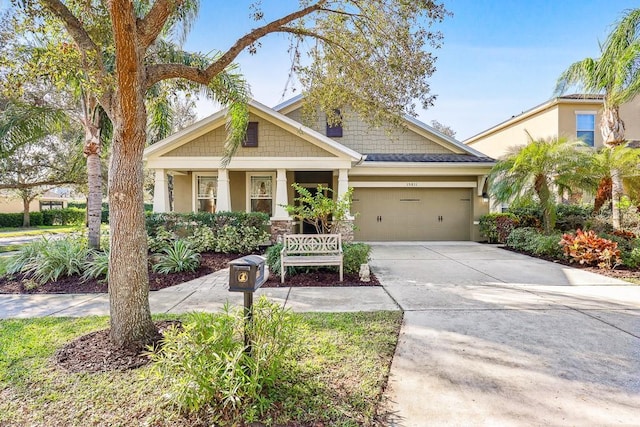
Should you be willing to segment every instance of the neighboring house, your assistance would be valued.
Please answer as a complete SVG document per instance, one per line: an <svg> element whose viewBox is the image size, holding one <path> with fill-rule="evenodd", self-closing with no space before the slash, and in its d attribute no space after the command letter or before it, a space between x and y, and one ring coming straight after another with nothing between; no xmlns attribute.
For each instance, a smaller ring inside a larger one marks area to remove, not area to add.
<svg viewBox="0 0 640 427"><path fill-rule="evenodd" d="M303 100L300 96L271 109L253 100L249 105L250 121L246 139L226 168L220 167L226 135L224 110L217 113L147 148L144 155L148 168L155 170L154 212L169 211L167 175L173 175L173 207L176 212L205 211L263 211L270 214L273 238L284 233L309 232L292 221L283 206L292 203L295 197L291 184L295 182L314 190L319 183L332 189L337 196L345 195L349 187L354 187L352 211L355 216L355 239L363 241L418 240L481 240L476 221L489 210L485 192L486 175L494 163L492 159L412 118L406 118L406 130L390 129L371 129L361 121L346 118L342 126L328 127L324 114L310 127L303 125L301 109Z"/></svg>
<svg viewBox="0 0 640 427"><path fill-rule="evenodd" d="M535 139L554 137L566 137L570 139L580 138L589 145L601 148L603 139L600 130L600 122L603 99L602 95L585 95L575 94L554 98L467 139L464 143L490 157L498 159L504 155L509 147L526 145L529 140L526 131ZM640 140L640 96L620 107L620 115L624 122L626 130L625 134L628 141Z"/></svg>
<svg viewBox="0 0 640 427"><path fill-rule="evenodd" d="M51 191L47 191L46 193L30 202L29 207L29 212L34 212L51 209L61 209L67 207L69 199L61 196ZM17 196L6 194L0 194L0 213L22 213L24 210L23 201Z"/></svg>

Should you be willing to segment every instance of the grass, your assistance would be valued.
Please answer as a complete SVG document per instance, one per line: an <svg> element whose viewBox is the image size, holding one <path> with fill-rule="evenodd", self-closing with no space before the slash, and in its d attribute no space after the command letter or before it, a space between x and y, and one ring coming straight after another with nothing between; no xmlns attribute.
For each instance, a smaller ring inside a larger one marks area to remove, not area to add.
<svg viewBox="0 0 640 427"><path fill-rule="evenodd" d="M107 327L107 317L87 317L75 319L55 318L0 321L0 403L0 425L26 425L107 426L143 425L166 426L212 424L207 414L182 414L168 404L159 380L149 373L150 367L145 367L134 371L93 374L72 374L54 366L51 357L60 346L80 335ZM300 341L293 376L285 379L277 391L279 404L274 406L267 419L259 420L267 425L320 425L345 426L373 425L375 413L396 344L401 321L401 312L375 312L374 313L298 314Z"/></svg>
<svg viewBox="0 0 640 427"><path fill-rule="evenodd" d="M23 246L20 244L15 244L11 245L4 245L0 246L0 253L4 253L17 251Z"/></svg>
<svg viewBox="0 0 640 427"><path fill-rule="evenodd" d="M70 233L78 231L82 231L85 227L84 225L62 226L57 225L55 226L40 226L28 228L0 228L0 238L9 238L25 236L34 236L48 234Z"/></svg>

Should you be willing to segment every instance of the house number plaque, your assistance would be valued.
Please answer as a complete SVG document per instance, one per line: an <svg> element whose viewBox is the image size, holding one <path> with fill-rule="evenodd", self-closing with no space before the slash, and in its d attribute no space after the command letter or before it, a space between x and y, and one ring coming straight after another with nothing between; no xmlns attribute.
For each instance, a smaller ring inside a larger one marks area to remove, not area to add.
<svg viewBox="0 0 640 427"><path fill-rule="evenodd" d="M407 182L406 185L406 187L418 187L418 183L416 182Z"/></svg>

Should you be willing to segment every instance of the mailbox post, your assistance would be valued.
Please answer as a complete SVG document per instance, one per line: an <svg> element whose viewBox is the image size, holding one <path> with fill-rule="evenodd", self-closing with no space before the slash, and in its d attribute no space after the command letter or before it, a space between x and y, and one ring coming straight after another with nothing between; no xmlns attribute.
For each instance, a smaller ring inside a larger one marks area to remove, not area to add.
<svg viewBox="0 0 640 427"><path fill-rule="evenodd" d="M229 262L230 271L229 284L229 292L244 292L244 307L245 323L244 338L245 350L249 356L252 352L250 336L248 332L253 321L253 293L265 283L269 276L268 272L265 268L265 258L257 255L249 255Z"/></svg>

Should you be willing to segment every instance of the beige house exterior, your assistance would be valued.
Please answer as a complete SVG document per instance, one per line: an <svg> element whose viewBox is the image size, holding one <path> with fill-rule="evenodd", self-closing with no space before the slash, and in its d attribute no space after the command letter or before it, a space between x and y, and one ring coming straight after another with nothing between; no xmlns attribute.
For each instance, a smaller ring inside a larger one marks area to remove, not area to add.
<svg viewBox="0 0 640 427"><path fill-rule="evenodd" d="M29 212L35 212L50 209L58 209L67 208L69 199L58 195L55 193L50 191L31 201L29 205ZM23 201L18 197L8 194L0 194L0 213L22 213L24 210Z"/></svg>
<svg viewBox="0 0 640 427"><path fill-rule="evenodd" d="M509 147L526 145L529 140L527 132L534 138L566 137L572 139L582 136L587 142L591 142L588 136L591 132L593 136L593 145L597 148L602 146L603 139L600 130L600 124L602 105L602 96L596 95L569 95L555 98L511 118L464 141L465 144L479 151L492 158L499 159L506 153ZM640 96L621 106L620 114L625 124L627 140L640 140Z"/></svg>
<svg viewBox="0 0 640 427"><path fill-rule="evenodd" d="M346 115L341 127L329 128L324 115L319 116L317 122L308 127L303 124L301 109L303 100L300 96L272 108L255 101L250 102L250 137L225 168L221 164L225 139L226 110L221 111L147 148L144 155L148 168L155 170L154 212L170 211L167 177L173 176L173 212L204 211L265 211L271 216L272 235L310 231L290 218L283 206L293 203L295 197L292 182L314 190L320 184L332 189L336 197L342 197L350 187L354 188L352 210L356 241L422 240L481 240L477 223L480 216L489 212L485 185L486 175L495 162L473 149L412 118L405 118L406 129L371 129L358 119Z"/></svg>

